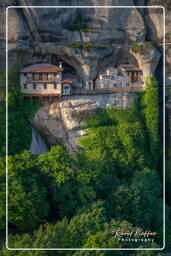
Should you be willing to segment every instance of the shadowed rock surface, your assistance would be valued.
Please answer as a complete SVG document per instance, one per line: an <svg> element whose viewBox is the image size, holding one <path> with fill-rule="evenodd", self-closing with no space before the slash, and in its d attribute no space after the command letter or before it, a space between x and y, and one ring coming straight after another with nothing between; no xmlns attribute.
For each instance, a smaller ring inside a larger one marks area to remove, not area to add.
<svg viewBox="0 0 171 256"><path fill-rule="evenodd" d="M47 146L46 145L44 140L43 139L32 125L32 140L30 148L31 153L36 155L40 155L47 152L48 150Z"/></svg>

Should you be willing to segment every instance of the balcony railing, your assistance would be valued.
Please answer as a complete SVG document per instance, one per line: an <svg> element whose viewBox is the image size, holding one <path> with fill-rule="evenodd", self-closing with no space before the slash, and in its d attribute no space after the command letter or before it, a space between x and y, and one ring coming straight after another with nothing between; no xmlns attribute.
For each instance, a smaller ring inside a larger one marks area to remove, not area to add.
<svg viewBox="0 0 171 256"><path fill-rule="evenodd" d="M108 88L104 89L106 88L96 88L95 90L83 89L82 90L78 89L74 90L75 91L71 94L94 94L105 93L120 92L129 92L144 91L145 89L145 87L141 86L143 87L122 87Z"/></svg>
<svg viewBox="0 0 171 256"><path fill-rule="evenodd" d="M26 83L48 83L52 82L55 83L53 82L57 83L61 83L61 80L58 78L44 79L39 79L27 78L26 81Z"/></svg>

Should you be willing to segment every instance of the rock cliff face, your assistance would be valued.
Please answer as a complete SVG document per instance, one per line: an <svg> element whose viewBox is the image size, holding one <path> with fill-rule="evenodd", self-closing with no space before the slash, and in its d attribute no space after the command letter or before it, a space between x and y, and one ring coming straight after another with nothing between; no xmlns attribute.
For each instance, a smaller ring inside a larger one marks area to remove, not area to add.
<svg viewBox="0 0 171 256"><path fill-rule="evenodd" d="M138 63L140 67L143 71L143 73L144 77L153 74L155 74L156 68L159 62L161 55L160 51L151 43L150 43L144 42L146 43L137 44L133 47L136 49L132 50L131 51L134 56L135 56L138 61Z"/></svg>
<svg viewBox="0 0 171 256"><path fill-rule="evenodd" d="M68 96L63 96L63 98L60 102L56 102L51 104L45 103L38 111L32 121L32 123L47 139L50 144L54 144L60 142L65 145L69 152L73 153L78 147L77 138L86 134L82 127L83 121L78 117L81 115L91 114L92 112L103 108L110 105L114 105L118 108L125 108L130 107L133 99L135 97L133 93L114 93L110 94L97 95L85 96L74 96L71 98Z"/></svg>
<svg viewBox="0 0 171 256"><path fill-rule="evenodd" d="M74 67L82 79L95 78L98 71L108 64L112 63L113 65L126 61L135 63L138 60L129 51L130 45L134 42L144 42L147 40L155 40L159 47L163 34L162 19L163 9L157 9L151 10L131 8L120 9L116 8L95 8L91 9L85 8L80 9L72 8L29 8L19 9L9 8L8 13L9 32L8 35L10 55L9 53L10 60L9 63L10 65L22 55L21 61L25 62L33 59L44 58L45 61L49 61L52 55L60 56L64 61ZM6 7L11 4L23 6L42 5L50 6L67 5L73 6L76 5L88 5L92 6L99 5L115 6L122 5L130 6L139 5L161 5L160 1L138 1L126 0L122 1L114 0L87 0L83 1L73 0L69 1L51 0L40 1L28 0L9 0L1 2ZM4 27L5 14L2 8L0 21L1 39L1 47L4 47L5 30ZM167 32L168 38L170 31L170 23L167 17ZM78 26L78 20L81 25ZM85 45L84 49L81 45Z"/></svg>

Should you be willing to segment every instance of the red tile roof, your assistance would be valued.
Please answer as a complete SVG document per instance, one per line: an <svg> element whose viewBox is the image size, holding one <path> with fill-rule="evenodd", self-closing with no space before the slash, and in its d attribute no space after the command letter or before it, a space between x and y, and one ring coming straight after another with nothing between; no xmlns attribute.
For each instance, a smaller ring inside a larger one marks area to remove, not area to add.
<svg viewBox="0 0 171 256"><path fill-rule="evenodd" d="M50 64L34 64L30 66L28 66L26 67L21 70L20 72L25 73L45 73L58 72L63 70L64 69L60 68L57 66Z"/></svg>
<svg viewBox="0 0 171 256"><path fill-rule="evenodd" d="M72 84L74 82L71 80L62 80L61 83L64 84Z"/></svg>

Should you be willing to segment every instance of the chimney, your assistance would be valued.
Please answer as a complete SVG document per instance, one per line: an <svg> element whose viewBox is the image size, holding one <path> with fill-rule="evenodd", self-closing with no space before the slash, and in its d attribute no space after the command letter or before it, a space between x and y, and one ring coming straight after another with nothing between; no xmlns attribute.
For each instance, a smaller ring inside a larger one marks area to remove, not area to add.
<svg viewBox="0 0 171 256"><path fill-rule="evenodd" d="M59 62L59 68L62 68L62 62Z"/></svg>
<svg viewBox="0 0 171 256"><path fill-rule="evenodd" d="M110 75L109 68L107 71L107 75L109 76Z"/></svg>

